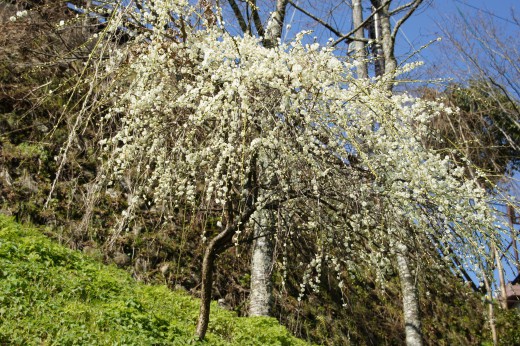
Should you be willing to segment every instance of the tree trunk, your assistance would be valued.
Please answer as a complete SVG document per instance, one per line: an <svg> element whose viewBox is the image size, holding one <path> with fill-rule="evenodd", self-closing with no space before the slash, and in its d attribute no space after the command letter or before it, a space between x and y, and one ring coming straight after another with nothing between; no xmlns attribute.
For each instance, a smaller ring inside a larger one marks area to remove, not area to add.
<svg viewBox="0 0 520 346"><path fill-rule="evenodd" d="M493 344L494 346L498 345L498 336L496 328L494 315L493 296L492 288L488 279L487 273L483 275L483 276L485 288L487 293L487 297L486 298L488 305L488 314L489 324L492 336Z"/></svg>
<svg viewBox="0 0 520 346"><path fill-rule="evenodd" d="M393 73L397 68L397 61L395 57L395 53L394 40L392 36L392 32L391 28L390 17L388 12L389 10L390 3L386 4L388 5L383 6L378 16L380 22L381 30L381 40L385 57L384 62L385 74Z"/></svg>
<svg viewBox="0 0 520 346"><path fill-rule="evenodd" d="M385 57L381 42L381 31L380 18L379 13L375 12L373 18L369 27L369 36L371 40L373 40L371 47L372 54L374 58L375 74L377 76L382 76L385 72ZM372 6L372 11L376 11L376 7Z"/></svg>
<svg viewBox="0 0 520 346"><path fill-rule="evenodd" d="M494 253L495 258L499 277L500 299L499 298L500 305L502 309L507 309L507 296L505 279L503 266L501 261L501 257L495 245L492 245L492 250Z"/></svg>
<svg viewBox="0 0 520 346"><path fill-rule="evenodd" d="M85 3L85 9L83 21L82 30L82 34L85 35L86 38L89 33L90 15L91 2L93 2L91 0L87 0Z"/></svg>
<svg viewBox="0 0 520 346"><path fill-rule="evenodd" d="M272 289L271 276L273 265L272 257L274 244L272 236L272 231L274 222L271 211L264 210L259 213L259 219L254 228L254 235L255 239L253 245L253 250L251 264L251 288L249 316L270 316L272 300Z"/></svg>
<svg viewBox="0 0 520 346"><path fill-rule="evenodd" d="M272 299L272 291L271 274L273 266L272 256L274 244L270 232L274 225L274 220L270 211L264 210L258 212L259 218L258 224L255 225L254 234L255 240L253 244L251 267L250 307L249 316L269 316ZM266 48L271 48L275 47L282 34L288 0L277 0L276 9L271 15L268 21L263 44ZM260 157L258 162L263 163L265 158Z"/></svg>
<svg viewBox="0 0 520 346"><path fill-rule="evenodd" d="M381 43L384 55L384 73L387 74L395 72L397 65L397 61L395 57L395 44L392 34L389 12L390 2L387 2L381 9L378 13L377 16L378 21L381 28L381 34L380 43ZM372 4L374 8L379 8L383 4L383 0L371 0ZM389 89L392 89L392 86L389 86Z"/></svg>
<svg viewBox="0 0 520 346"><path fill-rule="evenodd" d="M196 329L196 334L200 340L203 340L207 331L209 320L211 297L213 279L214 265L216 254L213 240L206 250L204 255L202 269L202 279L201 302L198 321Z"/></svg>
<svg viewBox="0 0 520 346"><path fill-rule="evenodd" d="M234 221L232 225L227 225L225 229L212 239L209 243L204 254L202 269L201 298L201 302L198 320L196 330L196 334L199 340L203 340L207 331L209 320L212 287L216 256L218 255L233 245L232 240L233 236L241 225L247 223L254 211L252 206L242 212L242 214L240 218Z"/></svg>
<svg viewBox="0 0 520 346"><path fill-rule="evenodd" d="M405 327L406 343L409 346L422 346L423 343L422 338L421 326L419 314L419 310L418 297L414 278L409 267L408 258L408 250L404 244L397 244L397 264L403 298L403 307Z"/></svg>
<svg viewBox="0 0 520 346"><path fill-rule="evenodd" d="M403 243L398 243L396 247L397 251L397 265L403 299L403 311L405 327L406 344L409 346L422 346L423 343L419 310L419 304L416 284L409 267L408 255L409 255L407 247ZM393 73L397 67L397 61L394 54L395 47L390 24L389 9L390 1L383 6L382 0L371 0L373 10L382 6L381 10L374 15L371 38L376 40L375 44L373 48L376 59L376 76L381 76L383 72L384 74ZM392 92L393 84L388 84L388 90Z"/></svg>
<svg viewBox="0 0 520 346"><path fill-rule="evenodd" d="M520 275L520 267L519 252L517 244L518 232L516 231L514 226L516 217L515 216L515 210L513 206L509 204L507 207L507 211L509 226L510 227L512 243L513 251L515 262L514 264L516 269L516 275Z"/></svg>
<svg viewBox="0 0 520 346"><path fill-rule="evenodd" d="M352 11L353 27L358 28L354 33L354 45L356 65L357 77L360 78L368 78L367 57L364 40L365 38L364 33L364 29L361 25L363 22L363 15L362 11L361 0L353 0L352 5L353 6Z"/></svg>
<svg viewBox="0 0 520 346"><path fill-rule="evenodd" d="M288 0L277 0L276 6L276 10L272 13L268 21L265 35L264 39L263 44L266 48L272 48L276 46L278 41L281 37L283 29L283 25L285 18L285 14Z"/></svg>

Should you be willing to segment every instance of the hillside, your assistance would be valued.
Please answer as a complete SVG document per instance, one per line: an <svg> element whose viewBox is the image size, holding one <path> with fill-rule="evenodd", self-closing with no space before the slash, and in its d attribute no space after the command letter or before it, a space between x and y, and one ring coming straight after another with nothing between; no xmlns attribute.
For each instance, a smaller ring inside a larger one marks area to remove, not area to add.
<svg viewBox="0 0 520 346"><path fill-rule="evenodd" d="M15 345L176 345L197 344L193 336L199 304L197 300L180 291L172 291L164 286L139 284L124 271L111 266L106 266L83 254L68 249L50 240L35 229L18 224L4 216L0 216L0 344ZM234 313L218 308L215 304L212 308L210 330L205 345L305 345L304 341L295 338L273 318L238 318Z"/></svg>

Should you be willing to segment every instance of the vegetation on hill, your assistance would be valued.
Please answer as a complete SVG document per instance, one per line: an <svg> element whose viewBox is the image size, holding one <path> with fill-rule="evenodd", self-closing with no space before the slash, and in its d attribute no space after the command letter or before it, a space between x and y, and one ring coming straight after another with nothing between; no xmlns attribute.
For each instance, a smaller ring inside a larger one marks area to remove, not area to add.
<svg viewBox="0 0 520 346"><path fill-rule="evenodd" d="M10 218L0 215L0 344L15 345L178 345L197 344L194 335L194 322L197 316L199 303L184 292L170 290L164 286L139 284L126 272L111 266L107 266L79 252L68 249L48 239L37 230L16 223ZM215 307L209 332L205 345L303 345L307 343L294 337L273 318L239 318L232 312Z"/></svg>

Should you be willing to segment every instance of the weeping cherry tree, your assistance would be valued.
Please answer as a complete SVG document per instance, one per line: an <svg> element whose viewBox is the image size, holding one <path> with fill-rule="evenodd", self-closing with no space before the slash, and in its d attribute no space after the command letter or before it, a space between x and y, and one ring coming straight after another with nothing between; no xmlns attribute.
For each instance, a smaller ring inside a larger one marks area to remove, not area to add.
<svg viewBox="0 0 520 346"><path fill-rule="evenodd" d="M262 211L275 210L289 218L305 213L307 226L322 235L321 251L359 257L383 271L389 264L386 254L395 251L397 244L429 253L432 245L450 247L463 265L476 269L483 255L482 244L500 242L486 195L474 181L464 178L463 170L438 153L421 145L421 139L429 134L427 123L444 105L388 92L388 85L393 79L382 77L375 83L353 78L353 63L337 58L332 47L303 43L304 32L289 44L266 48L259 39L247 35L235 37L227 33L223 23L198 17L200 22L190 23L186 19L197 10L184 1L150 3L150 10L145 12L146 28L125 45L110 49L106 60L101 58L89 82L96 83L96 99L101 101L104 116L99 121L100 126L116 130L101 142L105 153L97 187L131 176L132 196L115 232L122 232L144 204L161 210L166 221L174 217L176 208L182 207L189 211L192 218L217 220L214 228L202 231L204 251L200 311L196 333L200 340L204 338L208 327L213 275L218 254L239 243L252 240L251 220ZM115 15L106 32L120 29L122 16ZM301 287L317 282L307 275ZM330 264L337 267L338 259L330 256ZM358 246L354 241L364 239L367 246ZM309 262L309 268L316 267L321 261ZM348 258L340 258L339 262L348 264ZM333 237L342 241L327 241Z"/></svg>

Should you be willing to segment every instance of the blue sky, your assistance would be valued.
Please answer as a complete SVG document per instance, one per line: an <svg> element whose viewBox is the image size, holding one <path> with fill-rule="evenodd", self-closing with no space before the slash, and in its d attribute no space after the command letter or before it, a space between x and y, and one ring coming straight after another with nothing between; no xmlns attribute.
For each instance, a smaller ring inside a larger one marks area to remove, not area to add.
<svg viewBox="0 0 520 346"><path fill-rule="evenodd" d="M439 25L448 30L454 19L460 18L462 15L470 17L481 16L485 18L491 19L504 30L512 33L516 33L520 34L520 27L510 23L512 10L520 20L520 1L516 0L433 0L429 6L422 7L403 25L397 41L398 45L398 54L405 54L418 48L436 38L444 36ZM434 64L437 56L437 47L434 45L421 52L421 57L426 63Z"/></svg>
<svg viewBox="0 0 520 346"><path fill-rule="evenodd" d="M455 32L453 25L455 19L461 20L462 16L469 18L479 16L491 19L505 31L520 33L520 28L508 22L511 18L512 10L520 17L520 0L424 0L423 4L405 23L401 28L396 41L396 56L399 62L403 62L413 54L412 60L422 60L426 65L414 72L412 78L426 80L449 77L453 75L449 69L454 66L465 68L456 52L450 52L446 40L431 45L419 53L415 53L420 48L431 41L444 36L442 30L446 30L451 33ZM326 22L343 34L353 30L349 0L340 1L293 0L294 3ZM326 43L328 38L338 38L332 32L289 5L287 9L285 25L290 24L290 27L285 27L282 36L282 41L290 41L296 33L302 30L312 30L311 34L303 40L309 43L315 40L322 44ZM258 0L257 3L261 9L261 17L265 23L269 12L274 9L275 0ZM238 33L236 22L233 18L231 9L227 6L224 10L228 21L227 26L229 31ZM365 18L371 12L369 0L362 0ZM349 47L345 44L341 43L336 46L339 55L344 55ZM394 0L390 8L394 8L411 0Z"/></svg>
<svg viewBox="0 0 520 346"><path fill-rule="evenodd" d="M459 16L461 13L469 16L481 14L488 16L496 21L505 25L511 25L505 20L511 20L511 9L516 10L516 15L520 17L520 2L516 0L433 0L429 6L423 7L406 22L403 26L403 30L410 39L417 42L424 40L423 42L442 34L436 23L444 19L449 20L455 16ZM520 29L517 26L516 31Z"/></svg>

